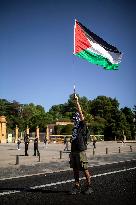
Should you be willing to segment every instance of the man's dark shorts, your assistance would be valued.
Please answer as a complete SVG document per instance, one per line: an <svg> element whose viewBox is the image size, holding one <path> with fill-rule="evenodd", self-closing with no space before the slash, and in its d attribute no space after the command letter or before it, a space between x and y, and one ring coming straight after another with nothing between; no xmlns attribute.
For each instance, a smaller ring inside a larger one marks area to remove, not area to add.
<svg viewBox="0 0 136 205"><path fill-rule="evenodd" d="M70 168L76 169L82 171L88 169L88 162L86 154L86 152L84 151L80 152L71 152L70 155Z"/></svg>

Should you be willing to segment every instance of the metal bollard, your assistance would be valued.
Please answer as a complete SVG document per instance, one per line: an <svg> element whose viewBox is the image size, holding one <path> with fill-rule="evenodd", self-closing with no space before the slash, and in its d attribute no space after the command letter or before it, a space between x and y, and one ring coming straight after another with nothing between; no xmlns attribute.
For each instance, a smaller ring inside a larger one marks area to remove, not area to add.
<svg viewBox="0 0 136 205"><path fill-rule="evenodd" d="M119 146L119 148L119 154L121 151Z"/></svg>
<svg viewBox="0 0 136 205"><path fill-rule="evenodd" d="M132 146L130 146L130 150L132 153Z"/></svg>
<svg viewBox="0 0 136 205"><path fill-rule="evenodd" d="M95 148L93 148L93 157L95 154Z"/></svg>
<svg viewBox="0 0 136 205"><path fill-rule="evenodd" d="M19 163L19 155L16 155L16 165L20 164Z"/></svg>
<svg viewBox="0 0 136 205"><path fill-rule="evenodd" d="M62 151L60 151L60 159L62 159Z"/></svg>
<svg viewBox="0 0 136 205"><path fill-rule="evenodd" d="M106 154L108 154L108 148L106 146Z"/></svg>

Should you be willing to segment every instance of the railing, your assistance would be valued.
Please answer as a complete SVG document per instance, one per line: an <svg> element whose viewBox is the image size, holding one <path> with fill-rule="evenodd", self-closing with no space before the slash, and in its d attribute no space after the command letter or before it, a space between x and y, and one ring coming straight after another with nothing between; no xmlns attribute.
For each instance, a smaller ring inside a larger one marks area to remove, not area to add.
<svg viewBox="0 0 136 205"><path fill-rule="evenodd" d="M73 136L71 135L51 135L49 136L50 142L59 143L64 143L64 137L68 136L66 137L68 137L68 141L70 141L70 138ZM93 137L94 136L96 137L98 141L100 141L104 140L104 135L94 135L90 135L91 140Z"/></svg>
<svg viewBox="0 0 136 205"><path fill-rule="evenodd" d="M68 140L69 142L72 135L50 135L49 137L50 141L50 142L59 143L64 143L64 137L68 136L66 137L68 137Z"/></svg>

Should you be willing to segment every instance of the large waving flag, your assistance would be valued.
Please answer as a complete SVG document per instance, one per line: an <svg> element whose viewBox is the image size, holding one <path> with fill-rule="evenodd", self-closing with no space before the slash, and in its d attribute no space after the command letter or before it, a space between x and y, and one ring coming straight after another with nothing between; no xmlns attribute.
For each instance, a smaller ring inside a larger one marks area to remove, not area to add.
<svg viewBox="0 0 136 205"><path fill-rule="evenodd" d="M120 62L121 62L121 59L122 55L117 48L109 44L101 38L89 30L79 22L76 20L75 19L74 32L74 54L94 64L100 65L101 66L108 70L117 70Z"/></svg>

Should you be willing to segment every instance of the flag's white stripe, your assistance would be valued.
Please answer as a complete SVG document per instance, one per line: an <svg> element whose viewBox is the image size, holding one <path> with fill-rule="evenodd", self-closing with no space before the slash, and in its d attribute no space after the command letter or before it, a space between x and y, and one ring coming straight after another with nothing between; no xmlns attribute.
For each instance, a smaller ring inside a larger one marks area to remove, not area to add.
<svg viewBox="0 0 136 205"><path fill-rule="evenodd" d="M91 46L90 48L87 48L87 50L95 54L100 55L108 59L112 64L116 64L120 63L121 59L122 56L118 53L111 52L104 49L102 46L95 42L91 41L90 40L90 39L87 40L90 42Z"/></svg>
<svg viewBox="0 0 136 205"><path fill-rule="evenodd" d="M31 189L35 189L49 187L58 185L68 183L70 183L74 181L74 179L72 179L70 180L57 182L43 185L35 186L29 188ZM136 169L136 167L132 167L134 168L129 168L121 170L114 171L100 174L94 175L90 177L92 178L99 177L108 175L113 174L114 174L118 173L132 170ZM14 190L16 191L12 191L0 193L0 196L6 195L13 194L21 192L22 191L18 191ZM85 179L85 177L81 177L83 178L80 178L80 180Z"/></svg>

